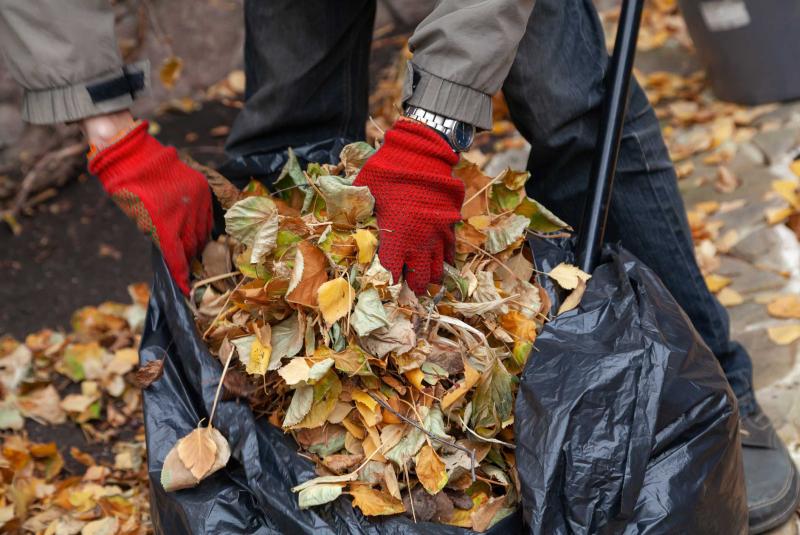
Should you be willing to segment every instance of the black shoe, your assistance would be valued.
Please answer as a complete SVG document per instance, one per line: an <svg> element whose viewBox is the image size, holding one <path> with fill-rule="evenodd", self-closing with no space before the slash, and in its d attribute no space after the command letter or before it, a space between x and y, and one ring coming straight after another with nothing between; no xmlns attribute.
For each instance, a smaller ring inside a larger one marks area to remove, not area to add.
<svg viewBox="0 0 800 535"><path fill-rule="evenodd" d="M751 534L760 534L783 524L793 516L800 503L800 476L786 448L777 435L769 419L756 404L756 409L752 414L742 417L740 427L743 451L743 459L749 515L749 528Z"/></svg>

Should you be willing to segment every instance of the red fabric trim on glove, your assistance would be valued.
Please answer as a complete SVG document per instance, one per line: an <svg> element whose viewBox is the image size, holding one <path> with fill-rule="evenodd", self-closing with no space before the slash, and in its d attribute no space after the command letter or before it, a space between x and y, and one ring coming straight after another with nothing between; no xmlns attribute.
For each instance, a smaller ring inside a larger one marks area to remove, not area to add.
<svg viewBox="0 0 800 535"><path fill-rule="evenodd" d="M213 224L210 190L207 181L203 175L181 162L174 147L165 147L148 133L148 124L143 122L118 141L99 152L89 163L89 171L98 177L107 192L126 214L134 220L139 228L159 246L173 277L184 293L188 295L189 261L199 253L209 237Z"/></svg>
<svg viewBox="0 0 800 535"><path fill-rule="evenodd" d="M429 127L409 120L399 120L385 135L384 144L365 164L354 182L355 186L367 186L375 199L375 211L380 231L379 259L382 265L391 272L396 282L405 269L406 282L417 293L423 293L430 282L439 282L443 277L443 262L453 263L455 248L454 224L462 219L460 212L465 193L464 182L451 176L452 167L458 162L459 157L439 134Z"/></svg>

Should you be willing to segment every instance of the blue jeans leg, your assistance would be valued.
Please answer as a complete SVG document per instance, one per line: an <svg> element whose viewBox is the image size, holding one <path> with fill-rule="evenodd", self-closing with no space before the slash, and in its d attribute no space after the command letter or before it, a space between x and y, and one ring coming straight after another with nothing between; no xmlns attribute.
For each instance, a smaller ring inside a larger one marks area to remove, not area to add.
<svg viewBox="0 0 800 535"><path fill-rule="evenodd" d="M503 88L514 124L532 145L529 167L533 177L529 185L529 194L547 206L577 229L581 221L593 152L597 138L599 115L605 92L603 80L609 61L601 24L592 0L538 0L510 73ZM696 329L717 357L740 403L740 410L744 415L753 409L752 366L749 355L740 344L730 339L729 319L726 311L708 290L695 259L691 236L675 173L661 134L659 123L643 91L634 80L624 129L606 237L608 241L619 242L656 272L692 321Z"/></svg>

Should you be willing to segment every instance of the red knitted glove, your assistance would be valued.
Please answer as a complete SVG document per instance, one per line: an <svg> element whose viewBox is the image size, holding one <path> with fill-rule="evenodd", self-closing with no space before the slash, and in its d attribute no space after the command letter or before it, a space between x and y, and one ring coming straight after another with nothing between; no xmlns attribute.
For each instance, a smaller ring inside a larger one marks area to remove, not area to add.
<svg viewBox="0 0 800 535"><path fill-rule="evenodd" d="M465 190L463 182L451 176L452 167L458 162L458 156L441 136L431 128L416 122L402 119L396 122L393 128L386 133L383 146L365 163L353 185L368 187L375 199L375 211L380 232L379 257L382 265L391 272L395 280L399 280L405 264L407 282L414 293L423 293L430 282L439 282L442 278L444 261L453 264L455 247L454 224L461 220L460 212L464 198Z"/></svg>
<svg viewBox="0 0 800 535"><path fill-rule="evenodd" d="M89 171L98 177L107 192L117 204L160 249L174 279L184 293L188 295L189 263L194 256L200 252L210 234L213 223L209 185L204 176L180 161L174 148L165 147L148 133L148 124L143 122L115 143L100 151L89 163Z"/></svg>

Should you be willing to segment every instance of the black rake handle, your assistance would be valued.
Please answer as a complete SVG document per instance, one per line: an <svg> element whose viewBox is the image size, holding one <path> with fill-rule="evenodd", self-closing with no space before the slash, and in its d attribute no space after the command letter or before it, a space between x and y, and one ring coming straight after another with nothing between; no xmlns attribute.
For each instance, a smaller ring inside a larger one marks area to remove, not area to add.
<svg viewBox="0 0 800 535"><path fill-rule="evenodd" d="M597 265L602 247L613 187L614 178L628 100L631 77L644 0L623 0L614 48L606 78L607 91L601 117L596 149L591 168L589 187L583 218L579 231L576 250L579 266L584 272L591 273Z"/></svg>

